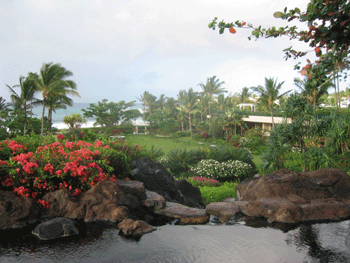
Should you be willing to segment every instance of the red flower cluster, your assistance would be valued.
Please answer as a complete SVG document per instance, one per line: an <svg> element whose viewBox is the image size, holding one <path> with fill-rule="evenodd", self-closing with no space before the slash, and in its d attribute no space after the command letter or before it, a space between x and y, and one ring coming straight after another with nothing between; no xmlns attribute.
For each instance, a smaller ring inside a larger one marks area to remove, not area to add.
<svg viewBox="0 0 350 263"><path fill-rule="evenodd" d="M44 209L48 209L49 207L49 202L48 201L44 201L40 199L36 201L38 202L37 203L42 205Z"/></svg>
<svg viewBox="0 0 350 263"><path fill-rule="evenodd" d="M61 134L60 133L57 137L58 139L63 140L64 138L65 137Z"/></svg>
<svg viewBox="0 0 350 263"><path fill-rule="evenodd" d="M99 140L92 144L83 141L73 142L68 141L64 142L57 142L36 148L38 149L34 152L25 152L26 148L22 145L14 141L7 141L0 143L0 146L10 147L17 155L12 156L11 162L0 159L0 166L7 171L7 175L0 177L0 181L4 186L13 187L15 193L24 197L32 197L45 208L49 208L49 203L40 199L47 192L60 188L65 188L69 190L73 196L79 196L82 192L87 190L98 182L106 180L116 181L116 175L110 174L114 167L109 166L108 156L101 158L106 151L111 149L110 145L105 145ZM127 156L137 156L137 151L141 148L137 145L127 146L125 141L121 140L112 145L113 150L122 152ZM64 137L58 134L57 138L63 141Z"/></svg>

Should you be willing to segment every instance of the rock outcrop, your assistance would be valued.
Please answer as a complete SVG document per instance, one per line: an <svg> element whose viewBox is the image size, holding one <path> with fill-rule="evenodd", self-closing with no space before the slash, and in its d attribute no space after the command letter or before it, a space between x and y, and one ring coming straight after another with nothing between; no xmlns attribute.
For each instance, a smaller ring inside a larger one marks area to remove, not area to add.
<svg viewBox="0 0 350 263"><path fill-rule="evenodd" d="M177 218L179 219L179 223L184 225L191 224L204 224L208 222L209 220L209 216L206 212L205 209L193 208L189 207L176 203L171 202L167 202L165 207L164 208L154 212L156 213L156 214L169 217L172 218Z"/></svg>
<svg viewBox="0 0 350 263"><path fill-rule="evenodd" d="M20 228L24 227L28 225L39 221L40 211L39 205L31 198L24 197L20 197L11 191L4 191L0 190L0 230Z"/></svg>
<svg viewBox="0 0 350 263"><path fill-rule="evenodd" d="M144 158L133 163L132 177L140 181L130 180L126 181L118 180L116 182L108 181L99 182L93 187L78 197L73 197L67 189L62 189L45 194L42 199L50 204L48 209L42 210L33 199L20 197L10 191L0 191L0 229L20 228L33 223L49 220L57 217L88 222L95 221L103 221L118 224L124 235L136 237L153 230L148 223L160 224L159 222L169 221L175 218L180 219L180 224L200 224L208 222L209 217L205 212L203 200L198 187L193 186L185 180L176 181L172 175L159 164ZM52 236L65 236L64 227L60 222L52 222L59 233ZM46 239L46 234L40 234L41 229L47 229L46 222L33 232L41 238Z"/></svg>
<svg viewBox="0 0 350 263"><path fill-rule="evenodd" d="M47 240L60 238L74 235L78 235L79 233L78 229L75 226L73 221L69 219L60 217L58 217L43 223L39 224L32 232L32 234L36 236L40 239L43 240Z"/></svg>
<svg viewBox="0 0 350 263"><path fill-rule="evenodd" d="M120 233L125 236L136 238L138 238L147 233L148 233L152 232L156 230L156 228L143 221L139 220L136 221L132 219L125 219L117 225L120 230Z"/></svg>
<svg viewBox="0 0 350 263"><path fill-rule="evenodd" d="M342 220L350 217L350 177L343 170L337 169L326 169L305 173L297 173L283 169L258 178L253 178L244 182L237 186L236 190L239 201L212 203L207 206L206 212L211 215L219 216L222 222L236 216L240 213L253 218L265 218L270 222L295 223L310 221L331 220Z"/></svg>
<svg viewBox="0 0 350 263"><path fill-rule="evenodd" d="M131 177L132 179L138 181L143 182L147 190L153 191L164 197L166 201L178 203L188 206L193 207L204 208L205 204L201 196L200 191L198 187L194 186L185 180L176 181L171 173L168 172L162 165L147 158L140 158L142 159L131 161L131 170L132 168Z"/></svg>

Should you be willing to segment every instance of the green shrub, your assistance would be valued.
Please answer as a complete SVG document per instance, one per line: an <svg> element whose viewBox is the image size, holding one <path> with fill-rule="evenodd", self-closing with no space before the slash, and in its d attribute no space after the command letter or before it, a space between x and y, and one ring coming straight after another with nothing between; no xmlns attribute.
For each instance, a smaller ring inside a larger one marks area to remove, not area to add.
<svg viewBox="0 0 350 263"><path fill-rule="evenodd" d="M113 169L108 170L109 173L112 173L117 176L117 178L123 179L127 177L129 175L130 171L130 165L129 167L130 160L129 160L127 155L120 151L118 151L112 148L107 149L104 148L100 150L100 154L98 155L96 159L101 160L107 160L107 165Z"/></svg>
<svg viewBox="0 0 350 263"><path fill-rule="evenodd" d="M173 137L176 138L186 137L190 137L191 136L191 132L187 130L183 131L179 131L175 133L173 133Z"/></svg>
<svg viewBox="0 0 350 263"><path fill-rule="evenodd" d="M250 176L251 171L253 168L248 164L238 160L230 160L226 162L220 162L210 159L206 160L202 159L194 168L191 169L191 174L195 176L201 177L205 177L222 181L242 181Z"/></svg>
<svg viewBox="0 0 350 263"><path fill-rule="evenodd" d="M167 168L175 175L179 175L181 173L188 172L190 169L190 165L192 165L198 163L202 158L201 154L199 150L191 150L187 151L186 149L173 149L168 152L166 157L167 161L164 165Z"/></svg>
<svg viewBox="0 0 350 263"><path fill-rule="evenodd" d="M214 179L210 179L205 177L200 177L196 176L192 177L190 177L185 179L193 185L200 186L207 186L214 187L221 186L221 183L218 181Z"/></svg>
<svg viewBox="0 0 350 263"><path fill-rule="evenodd" d="M202 197L205 203L220 202L227 198L235 198L236 196L236 187L238 183L231 183L225 182L222 186L216 187L199 187L201 192Z"/></svg>
<svg viewBox="0 0 350 263"><path fill-rule="evenodd" d="M31 133L30 135L20 136L18 136L15 138L16 142L21 144L25 145L27 152L35 152L36 150L39 146L45 146L43 145L54 143L56 140L57 142L57 136L51 135L42 136L38 134Z"/></svg>
<svg viewBox="0 0 350 263"><path fill-rule="evenodd" d="M284 167L289 170L297 172L302 172L304 169L303 162L304 164L304 159L302 153L298 152L291 152L287 154L284 161Z"/></svg>

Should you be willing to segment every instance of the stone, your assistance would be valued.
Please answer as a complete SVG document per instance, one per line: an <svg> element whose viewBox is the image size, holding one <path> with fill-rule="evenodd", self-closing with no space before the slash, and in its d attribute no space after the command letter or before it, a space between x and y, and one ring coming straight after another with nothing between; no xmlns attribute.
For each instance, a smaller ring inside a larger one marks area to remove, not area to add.
<svg viewBox="0 0 350 263"><path fill-rule="evenodd" d="M247 202L245 201L236 201L232 202L226 201L222 201L224 202L215 202L211 203L206 206L206 213L210 215L216 216L220 218L220 222L223 223L228 221L232 218L236 218L239 217L242 212L241 209L242 207L246 206Z"/></svg>
<svg viewBox="0 0 350 263"><path fill-rule="evenodd" d="M141 159L132 161L130 166L132 170L130 175L131 179L142 182L147 190L155 192L164 197L166 201L178 203L192 207L204 208L205 204L201 196L199 188L190 184L186 180L182 180L176 181L171 173L166 170L162 165L147 158L141 158Z"/></svg>
<svg viewBox="0 0 350 263"><path fill-rule="evenodd" d="M250 217L261 217L265 218L270 222L295 223L311 221L340 220L350 218L350 177L342 169L323 169L311 172L298 173L284 169L276 171L268 175L265 175L259 178L254 178L244 181L236 187L237 196L240 201L247 201L246 205L241 207L242 213ZM228 210L232 207L232 204L226 206Z"/></svg>
<svg viewBox="0 0 350 263"><path fill-rule="evenodd" d="M126 236L137 238L138 238L147 233L148 233L152 232L156 230L156 228L141 220L125 219L117 225L120 230L120 233Z"/></svg>
<svg viewBox="0 0 350 263"><path fill-rule="evenodd" d="M33 199L25 197L21 197L17 195L11 191L4 191L0 190L0 230L21 228L39 221L40 213L40 207Z"/></svg>
<svg viewBox="0 0 350 263"><path fill-rule="evenodd" d="M251 217L257 217L255 218L264 217L270 222L294 223L297 221L301 221L302 215L303 215L302 210L300 207L287 199L279 198L261 198L254 201L249 201L246 206L242 207L242 213Z"/></svg>
<svg viewBox="0 0 350 263"><path fill-rule="evenodd" d="M164 208L166 206L166 202L163 196L162 196L155 192L146 190L146 200L143 200L143 203L141 203L151 211L157 211Z"/></svg>
<svg viewBox="0 0 350 263"><path fill-rule="evenodd" d="M36 236L40 239L43 240L47 240L60 238L74 235L78 235L79 233L78 229L74 225L73 221L67 218L58 217L43 223L39 224L32 232L32 234Z"/></svg>
<svg viewBox="0 0 350 263"><path fill-rule="evenodd" d="M50 207L43 212L43 218L62 217L66 217L73 211L77 209L79 205L78 199L74 198L67 189L64 188L59 190L45 194L43 198L42 199L49 202ZM72 218L76 218L80 219L83 218L83 214L78 214L80 215L71 216Z"/></svg>
<svg viewBox="0 0 350 263"><path fill-rule="evenodd" d="M194 207L199 207L204 208L205 206L205 202L203 201L199 187L197 186L192 185L191 183L184 179L176 180L176 184L177 188L181 193L184 199L183 204L187 206Z"/></svg>
<svg viewBox="0 0 350 263"><path fill-rule="evenodd" d="M140 182L128 181L126 182L118 180L117 182L107 181L98 182L97 184L79 197L72 197L68 190L63 189L47 194L43 197L43 200L49 201L50 207L45 213L45 217L60 216L75 219L84 219L86 222L100 220L111 222L119 222L131 215L131 211L141 209L142 201L146 199L146 195L144 185Z"/></svg>
<svg viewBox="0 0 350 263"><path fill-rule="evenodd" d="M171 202L167 202L165 208L155 211L155 215L156 214L173 218L177 218L180 219L179 224L185 225L190 224L204 224L208 222L209 220L209 216L206 212L205 209L194 208L185 206L181 204Z"/></svg>

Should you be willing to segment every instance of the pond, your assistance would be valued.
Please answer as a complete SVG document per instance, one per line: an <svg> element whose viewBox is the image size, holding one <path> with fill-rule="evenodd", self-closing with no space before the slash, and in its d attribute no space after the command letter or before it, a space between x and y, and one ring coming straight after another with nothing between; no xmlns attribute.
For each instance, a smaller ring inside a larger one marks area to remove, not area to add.
<svg viewBox="0 0 350 263"><path fill-rule="evenodd" d="M1 232L0 251L0 262L129 262L218 262L222 263L229 262L258 262L262 263L301 262L350 262L350 220L340 222L300 225L291 230L268 227L264 224L252 225L247 225L243 222L230 225L190 225L186 226L174 225L159 226L156 231L145 235L138 240L128 239L119 235L119 231L113 227L97 223L83 226L84 235L49 241L39 241L30 234L30 229L11 231L5 231Z"/></svg>

